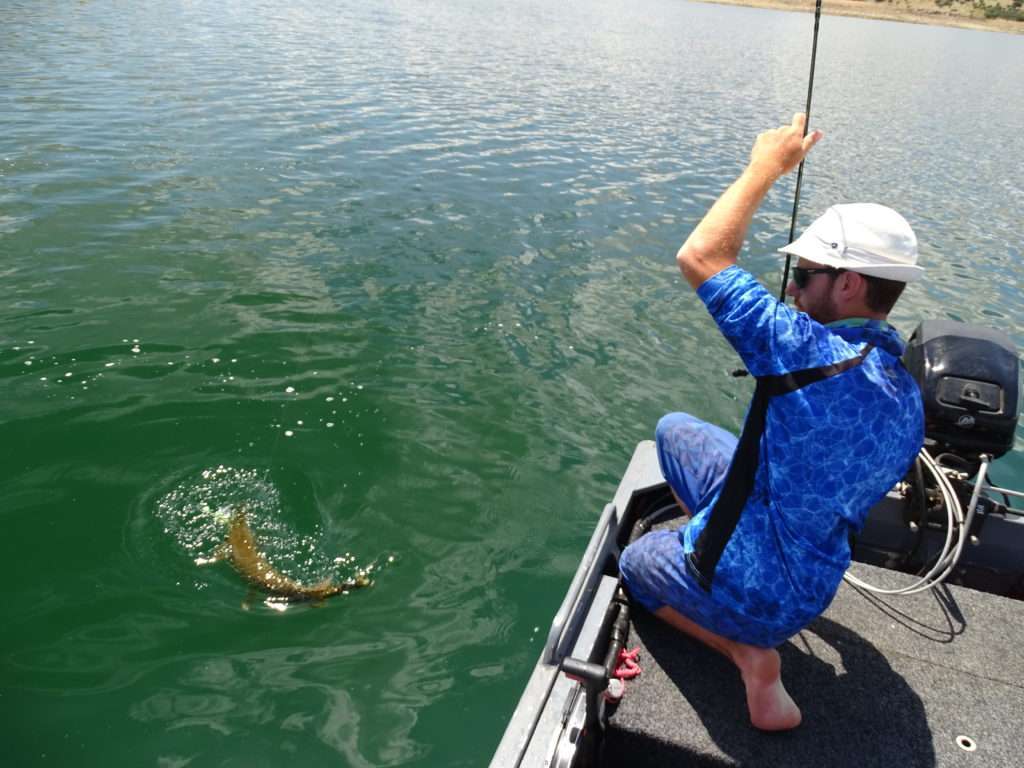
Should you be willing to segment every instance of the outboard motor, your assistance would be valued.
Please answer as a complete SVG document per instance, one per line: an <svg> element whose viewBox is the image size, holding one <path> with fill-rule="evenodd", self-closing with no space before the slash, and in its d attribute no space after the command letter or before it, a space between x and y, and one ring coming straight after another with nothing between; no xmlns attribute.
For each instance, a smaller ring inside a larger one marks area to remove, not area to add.
<svg viewBox="0 0 1024 768"><path fill-rule="evenodd" d="M1024 510L1014 507L1012 500L1024 498L1024 494L994 485L990 461L981 457L998 458L1013 449L1021 398L1020 364L1014 342L1002 331L946 320L925 320L913 331L902 361L920 387L924 408L926 449L912 466L906 477L872 508L857 538L853 559L930 579L938 579L1017 599L1024 599Z"/></svg>
<svg viewBox="0 0 1024 768"><path fill-rule="evenodd" d="M1020 404L1019 367L1018 353L1011 339L1002 331L941 319L922 321L910 338L903 359L904 364L920 385L924 406L926 440L934 445L928 449L933 455L952 454L965 462L972 474L977 469L980 454L985 453L997 458L1012 449Z"/></svg>

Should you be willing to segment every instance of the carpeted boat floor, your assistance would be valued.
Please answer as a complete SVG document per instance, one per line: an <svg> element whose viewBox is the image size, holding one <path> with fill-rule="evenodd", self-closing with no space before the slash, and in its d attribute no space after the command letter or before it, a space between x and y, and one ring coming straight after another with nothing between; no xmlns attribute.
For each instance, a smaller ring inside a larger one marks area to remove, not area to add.
<svg viewBox="0 0 1024 768"><path fill-rule="evenodd" d="M909 597L878 597L843 584L829 611L781 648L784 683L803 711L803 724L792 733L765 734L749 726L740 676L726 659L665 625L638 607L634 609L630 647L641 646L642 676L628 683L626 695L610 719L603 752L604 766L851 766L1016 768L1024 764L1024 603L954 586ZM890 588L912 583L913 577L859 564L854 571L869 583Z"/></svg>

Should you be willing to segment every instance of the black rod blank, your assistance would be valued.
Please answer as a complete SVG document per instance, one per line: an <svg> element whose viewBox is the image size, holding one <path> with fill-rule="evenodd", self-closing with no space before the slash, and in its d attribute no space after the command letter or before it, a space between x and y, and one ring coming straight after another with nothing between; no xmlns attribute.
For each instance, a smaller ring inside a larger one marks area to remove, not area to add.
<svg viewBox="0 0 1024 768"><path fill-rule="evenodd" d="M805 111L806 118L804 128L804 136L806 137L810 120L816 57L822 2L822 0L816 0L810 69ZM793 208L788 243L794 241L799 200L805 160L801 160L798 170ZM791 265L791 254L787 253L779 300L785 304L785 293L788 282Z"/></svg>

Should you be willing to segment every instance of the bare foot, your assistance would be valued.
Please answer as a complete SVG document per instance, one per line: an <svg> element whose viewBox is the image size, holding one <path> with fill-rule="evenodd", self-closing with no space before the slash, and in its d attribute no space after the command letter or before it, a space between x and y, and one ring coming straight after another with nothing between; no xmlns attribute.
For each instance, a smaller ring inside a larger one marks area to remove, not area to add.
<svg viewBox="0 0 1024 768"><path fill-rule="evenodd" d="M745 646L734 660L740 670L746 690L747 704L752 725L759 729L769 731L789 730L798 726L802 718L801 712L784 687L781 680L781 658L776 650Z"/></svg>
<svg viewBox="0 0 1024 768"><path fill-rule="evenodd" d="M777 651L740 643L712 633L668 606L662 606L654 614L681 631L697 639L731 659L740 671L746 690L747 703L752 725L760 729L770 731L787 730L797 727L801 721L801 713L783 686L781 679L781 659Z"/></svg>

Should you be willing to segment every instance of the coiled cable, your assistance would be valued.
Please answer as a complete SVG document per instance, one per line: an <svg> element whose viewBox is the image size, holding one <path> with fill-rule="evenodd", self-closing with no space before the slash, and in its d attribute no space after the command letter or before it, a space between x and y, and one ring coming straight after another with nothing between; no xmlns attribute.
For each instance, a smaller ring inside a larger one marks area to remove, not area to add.
<svg viewBox="0 0 1024 768"><path fill-rule="evenodd" d="M991 457L983 454L980 467L966 514L949 479L935 460L923 447L919 454L921 462L934 478L947 512L946 538L943 547L933 566L914 583L900 588L886 589L869 584L848 571L843 578L852 585L876 594L887 595L911 595L937 587L953 572L960 558L964 546L970 535L971 526L986 476Z"/></svg>

